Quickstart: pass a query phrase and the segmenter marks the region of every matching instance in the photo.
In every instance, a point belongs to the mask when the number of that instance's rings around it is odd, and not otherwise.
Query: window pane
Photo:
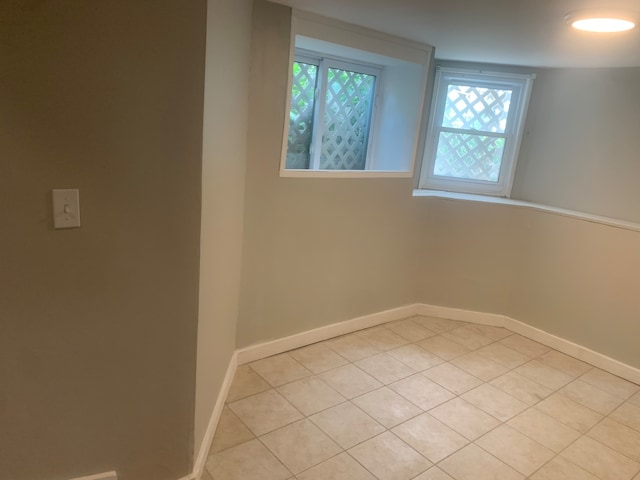
[[[488,132],[505,133],[512,92],[513,91],[451,84],[448,87],[442,126],[451,128],[475,130]]]
[[[505,138],[500,138],[476,135],[440,132],[433,174],[439,176],[494,182],[498,182],[505,143]]]
[[[313,126],[315,99],[315,92],[317,80],[318,66],[299,62],[293,62],[293,71],[288,142],[286,161],[286,169],[308,169],[310,165],[310,149],[313,133]]]
[[[326,101],[320,165],[320,169],[343,170],[364,170],[365,166],[369,131],[369,127],[375,83],[375,76],[333,68],[328,68]]]

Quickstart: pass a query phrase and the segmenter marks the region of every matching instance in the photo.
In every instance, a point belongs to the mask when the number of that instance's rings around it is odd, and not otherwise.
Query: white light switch
[[[80,226],[79,193],[79,189],[54,189],[52,192],[54,228],[71,228]]]

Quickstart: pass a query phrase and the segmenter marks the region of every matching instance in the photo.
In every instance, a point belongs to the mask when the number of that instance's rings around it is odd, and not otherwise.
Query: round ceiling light
[[[566,18],[567,22],[571,24],[573,28],[585,31],[601,33],[606,33],[626,31],[634,28],[636,23],[629,15],[607,12],[582,11],[569,14]]]

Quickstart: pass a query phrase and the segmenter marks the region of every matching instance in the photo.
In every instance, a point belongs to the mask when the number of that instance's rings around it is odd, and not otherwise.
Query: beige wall
[[[4,2],[0,10],[2,30],[0,34],[0,225],[0,453],[1,477],[13,480],[59,480],[116,469],[122,480],[174,480],[190,472],[193,436],[198,292],[200,200],[205,19],[205,1],[134,2],[127,0],[92,2],[63,1]],[[83,227],[69,230],[52,230],[50,189],[79,187]]]
[[[429,198],[411,198],[412,183],[401,179],[344,180],[279,178],[278,173],[285,103],[287,60],[289,45],[289,9],[259,1],[255,11],[251,86],[244,254],[238,345],[243,346],[296,333],[364,314],[417,302],[505,314],[640,368],[640,352],[636,346],[640,325],[640,304],[634,294],[640,282],[639,233],[514,207]],[[515,190],[521,196],[545,191],[550,175],[535,171],[551,165],[551,147],[562,144],[562,129],[569,119],[552,107],[570,108],[564,96],[572,82],[589,84],[591,76],[623,75],[627,86],[632,70],[617,72],[585,72],[586,79],[579,79],[579,72],[540,72],[532,102],[543,101],[530,111],[531,124],[522,145],[524,158]],[[614,184],[607,176],[607,197],[591,197],[588,180],[567,177],[583,161],[579,131],[589,131],[586,141],[593,147],[594,113],[580,110],[571,116],[571,122],[583,122],[581,127],[568,126],[566,136],[573,139],[573,149],[552,161],[568,163],[559,167],[568,179],[566,185],[577,204],[563,204],[559,195],[546,202],[535,196],[527,199],[571,208],[579,204],[598,213],[633,211],[640,204],[631,193],[629,153],[637,139],[631,135],[623,145],[615,143],[619,136],[597,138],[612,151],[623,152],[611,160],[625,173],[620,174],[622,200],[616,198]],[[589,175],[603,172],[601,156],[591,154],[585,162]],[[626,121],[637,126],[636,111],[622,105],[622,95],[612,102],[625,112]],[[562,84],[563,95],[548,101],[543,97],[554,94],[556,80]],[[605,115],[597,120],[601,130],[613,134]]]
[[[411,179],[319,179],[279,178],[279,166],[287,80],[290,24],[290,10],[286,7],[259,1],[255,3],[250,100],[249,138],[246,189],[245,232],[241,304],[238,325],[238,346],[243,346],[287,335],[358,316],[414,302],[418,299],[417,280],[420,274],[420,262],[416,259],[425,241],[420,234],[418,205],[411,198]]]
[[[236,322],[238,311],[241,265],[248,106],[248,86],[252,0],[208,0],[203,148],[201,244],[200,291],[195,430],[195,456],[198,453],[230,359],[235,348]]]
[[[513,290],[511,302],[507,311],[510,316],[636,367],[640,368],[640,350],[637,345],[640,334],[640,301],[638,294],[640,283],[640,232],[636,232],[544,213],[524,211],[520,213],[522,244],[518,267],[513,278]]]
[[[640,83],[640,68],[613,68],[609,69],[539,69],[535,80],[512,193],[515,198],[633,221],[640,222],[640,203],[637,180],[640,176],[640,136],[637,129],[640,124],[640,95],[637,90]]]
[[[422,281],[421,302],[484,312],[503,314],[636,367],[640,367],[640,352],[637,340],[640,336],[640,302],[637,294],[640,283],[640,232],[636,232],[542,212],[506,206],[427,198],[417,198],[424,208],[432,211],[431,224],[427,227],[436,237],[434,249],[426,259]]]
[[[494,313],[504,313],[510,298],[520,247],[519,212],[511,207],[433,198],[418,197],[413,200],[423,209],[431,212],[430,219],[422,224],[426,234],[432,237],[431,248],[426,255],[423,267],[421,301],[430,304]]]
[[[428,257],[429,269],[437,274],[423,277],[423,299],[428,303],[495,313],[504,313],[529,324],[635,366],[640,366],[640,351],[637,346],[640,330],[640,302],[636,296],[640,278],[640,233],[555,215],[510,207],[445,200],[420,198],[415,199],[434,212],[431,230],[436,240],[435,254]],[[640,138],[636,131],[640,121],[640,96],[637,91],[640,80],[640,68],[614,69],[537,69],[512,195],[513,198],[640,222],[640,200],[638,192]]]

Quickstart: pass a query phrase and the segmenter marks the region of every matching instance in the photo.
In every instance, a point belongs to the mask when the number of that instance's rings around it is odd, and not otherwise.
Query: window
[[[419,187],[424,188],[501,196],[509,196],[515,168],[533,76],[497,73],[476,72],[438,67],[435,81],[433,102]]]
[[[420,135],[424,135],[423,109],[433,47],[294,9],[292,17],[287,107],[284,112],[280,176],[326,178],[413,177],[413,168],[417,155]]]
[[[298,53],[293,64],[288,141],[286,159],[286,169],[339,170],[367,170],[370,146],[370,135],[377,97],[377,87],[381,81],[382,69],[380,68],[326,58],[316,58]]]

